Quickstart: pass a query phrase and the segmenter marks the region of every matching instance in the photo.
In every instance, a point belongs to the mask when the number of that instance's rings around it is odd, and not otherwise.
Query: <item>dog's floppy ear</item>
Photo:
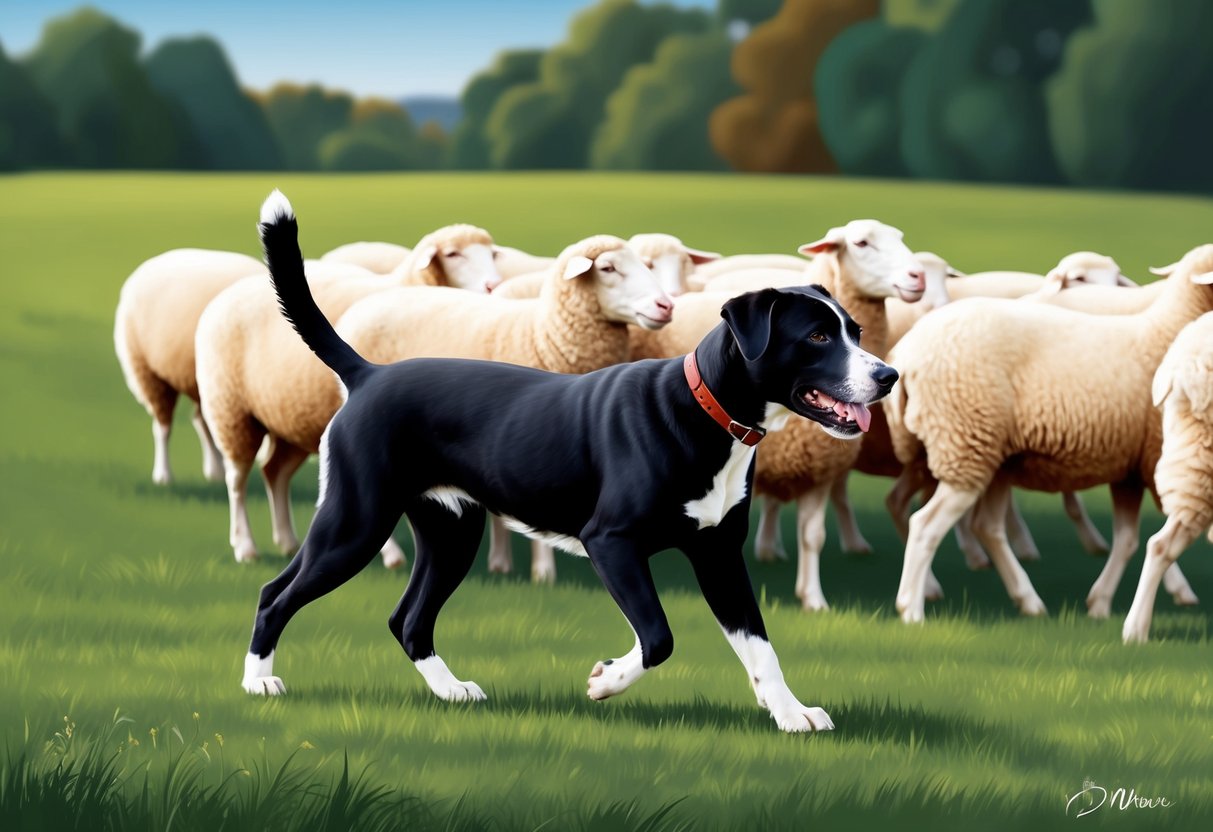
[[[730,300],[722,307],[721,314],[737,343],[742,356],[748,361],[754,361],[764,354],[769,344],[775,308],[786,295],[780,290],[767,288],[759,291],[746,293]]]
[[[579,254],[570,258],[562,275],[565,280],[573,279],[585,274],[592,268],[594,264],[592,260]]]

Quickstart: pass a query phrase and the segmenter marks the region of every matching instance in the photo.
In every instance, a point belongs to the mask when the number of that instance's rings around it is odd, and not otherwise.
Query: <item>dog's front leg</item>
[[[634,631],[636,639],[634,648],[622,657],[600,661],[592,669],[588,682],[588,694],[591,699],[600,700],[622,693],[650,669],[665,661],[672,653],[673,637],[654,585],[647,559],[632,542],[613,537],[587,537],[582,540],[591,561],[603,582]]]
[[[767,637],[763,620],[746,571],[741,545],[737,542],[728,546],[712,545],[688,551],[700,588],[725,635],[744,666],[759,704],[769,710],[780,729],[789,732],[833,730],[834,724],[822,708],[803,705],[787,686],[777,657]]]

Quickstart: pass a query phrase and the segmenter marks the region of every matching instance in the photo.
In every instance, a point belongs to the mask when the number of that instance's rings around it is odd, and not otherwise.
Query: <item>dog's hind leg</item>
[[[365,465],[332,465],[325,495],[299,552],[282,573],[263,588],[256,616],[242,685],[250,694],[275,695],[286,692],[281,679],[273,675],[273,655],[282,632],[291,619],[303,606],[337,588],[363,569],[376,554],[382,542],[392,530],[401,513],[400,493],[393,489],[395,474],[383,460],[374,459]]]
[[[458,680],[434,650],[433,638],[436,620],[442,607],[469,572],[478,550],[484,532],[485,510],[477,505],[461,505],[459,513],[433,501],[418,500],[405,507],[412,526],[416,548],[413,570],[406,591],[389,620],[389,628],[434,693],[440,698],[449,701],[484,700],[486,695],[475,682]]]
[[[648,671],[666,660],[673,651],[673,637],[655,587],[647,558],[633,542],[615,535],[585,535],[583,542],[595,569],[631,627],[636,636],[634,647],[622,657],[600,661],[595,664],[588,680],[587,694],[591,699],[600,700],[622,693]]]

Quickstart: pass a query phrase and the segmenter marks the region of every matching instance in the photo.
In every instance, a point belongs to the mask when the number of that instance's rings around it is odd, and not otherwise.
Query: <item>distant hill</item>
[[[462,114],[458,98],[437,96],[412,96],[400,99],[399,103],[407,110],[414,123],[419,127],[429,121],[437,122],[447,133],[451,132],[460,119]]]

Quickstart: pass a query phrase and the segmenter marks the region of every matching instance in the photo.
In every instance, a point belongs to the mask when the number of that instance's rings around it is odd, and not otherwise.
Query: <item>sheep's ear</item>
[[[722,308],[721,314],[734,338],[743,357],[748,361],[755,361],[764,354],[769,344],[775,307],[785,294],[775,289],[765,289],[744,294],[727,301]]]
[[[716,261],[722,258],[722,254],[715,252],[709,252],[686,247],[686,251],[692,262],[696,265],[700,265]]]
[[[955,267],[948,266],[946,270],[946,278],[960,278],[967,277],[967,274],[954,268]]]
[[[1117,277],[1116,285],[1124,287],[1137,287],[1138,284],[1123,274],[1118,272]]]
[[[414,250],[415,257],[414,266],[417,270],[428,268],[432,263],[437,254],[437,247],[432,244],[427,244]]]
[[[837,227],[830,229],[824,237],[814,242],[803,244],[797,249],[802,256],[810,257],[815,254],[838,251],[845,243],[845,228]]]
[[[564,270],[563,277],[566,280],[571,280],[589,272],[593,266],[593,261],[586,257],[577,255],[570,258]]]
[[[1155,374],[1152,385],[1152,392],[1153,404],[1156,408],[1161,407],[1170,393],[1172,388],[1172,383],[1171,374],[1164,363]]]
[[[1176,262],[1166,266],[1160,267],[1150,267],[1149,272],[1157,276],[1163,277],[1167,277],[1176,269],[1179,264]]]
[[[1190,279],[1192,283],[1206,285],[1213,284],[1213,271],[1200,274],[1193,275]]]

